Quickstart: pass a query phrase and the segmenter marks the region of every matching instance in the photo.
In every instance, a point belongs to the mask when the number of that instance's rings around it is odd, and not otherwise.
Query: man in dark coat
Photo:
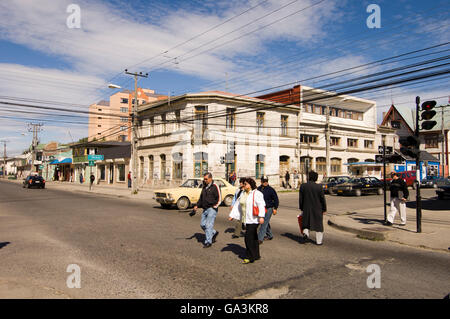
[[[318,178],[318,174],[311,170],[308,175],[308,182],[301,185],[299,195],[299,209],[303,211],[302,220],[302,225],[304,240],[308,239],[310,230],[316,232],[316,245],[322,245],[324,227],[323,229],[323,216],[326,212],[326,202],[322,186],[319,184],[315,184]]]

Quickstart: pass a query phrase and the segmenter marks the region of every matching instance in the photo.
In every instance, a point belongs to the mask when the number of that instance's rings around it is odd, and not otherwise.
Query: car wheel
[[[231,195],[227,195],[229,196],[226,196],[223,202],[225,206],[230,207],[232,203],[233,199],[233,196]]]
[[[358,190],[355,190],[355,196],[359,196],[357,197],[361,196],[362,193],[360,189],[356,189]]]
[[[377,190],[377,194],[380,195],[384,194],[383,193],[383,189],[382,188],[378,188]]]
[[[185,210],[189,208],[190,204],[190,202],[188,198],[186,197],[181,197],[177,202],[177,208],[180,210]]]
[[[335,195],[335,192],[331,189],[328,190],[329,195]]]

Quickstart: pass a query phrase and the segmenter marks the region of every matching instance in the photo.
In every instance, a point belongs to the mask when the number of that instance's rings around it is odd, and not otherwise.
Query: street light
[[[108,83],[108,87],[112,89],[121,89],[121,86],[110,83],[109,85]]]

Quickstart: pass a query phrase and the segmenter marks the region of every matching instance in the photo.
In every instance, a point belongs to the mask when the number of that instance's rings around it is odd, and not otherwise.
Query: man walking
[[[308,182],[301,185],[299,195],[299,207],[303,212],[302,222],[303,236],[304,240],[308,239],[310,230],[316,232],[316,245],[322,245],[323,239],[323,216],[326,212],[326,202],[322,186],[316,183],[318,175],[315,171],[310,171],[308,175]]]
[[[258,233],[258,239],[260,244],[262,244],[266,236],[268,240],[273,240],[273,235],[271,231],[270,220],[272,216],[277,214],[277,210],[279,205],[279,200],[276,191],[269,185],[267,176],[262,176],[261,181],[261,185],[257,188],[263,194],[266,207],[266,212],[264,218],[264,222],[261,226]]]
[[[288,186],[292,189],[292,187],[289,182],[290,180],[290,176],[289,171],[286,171],[285,178],[286,184],[285,186],[287,190]]]
[[[294,189],[298,189],[299,181],[299,175],[297,171],[298,170],[294,170],[293,176],[294,184]]]
[[[131,183],[132,183],[131,175],[131,171],[130,170],[127,176],[128,184],[128,188],[131,188],[132,187]]]
[[[392,226],[396,215],[397,211],[399,211],[401,220],[401,226],[406,226],[406,201],[409,196],[409,192],[405,181],[400,178],[400,173],[392,173],[391,175],[392,179],[390,187],[391,202],[390,203],[390,211],[387,217],[387,221],[385,223],[386,226]]]
[[[91,191],[93,187],[93,184],[95,180],[95,177],[92,172],[90,176],[90,181],[89,190]]]
[[[203,248],[209,248],[215,242],[219,232],[214,229],[214,223],[218,212],[218,208],[222,200],[221,197],[221,193],[219,187],[213,181],[211,173],[205,173],[204,178],[202,191],[198,201],[194,208],[195,213],[198,208],[203,208],[200,227],[205,231],[206,237]]]

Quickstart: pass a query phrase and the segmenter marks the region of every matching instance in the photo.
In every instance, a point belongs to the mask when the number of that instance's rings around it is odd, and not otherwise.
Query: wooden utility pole
[[[34,165],[36,154],[36,152],[35,151],[38,144],[38,133],[42,131],[41,127],[44,125],[40,123],[29,123],[28,126],[28,130],[29,132],[33,132],[33,138],[31,148],[32,155],[30,171],[30,176],[34,169]]]
[[[329,177],[330,175],[330,112],[328,104],[326,107],[326,124],[325,128],[326,144],[326,176]]]
[[[4,147],[4,151],[3,158],[4,158],[2,171],[2,177],[5,178],[6,178],[6,157],[7,159],[6,150],[6,144],[10,141],[5,140],[1,140],[0,143],[3,143]]]
[[[126,68],[125,74],[132,75],[134,76],[135,86],[135,97],[134,102],[132,106],[132,111],[131,115],[132,121],[132,133],[131,144],[132,178],[132,194],[136,194],[138,190],[137,179],[137,116],[138,102],[138,98],[137,89],[138,91],[137,81],[139,76],[147,78],[149,73],[143,74],[142,72],[138,73],[129,73]]]

